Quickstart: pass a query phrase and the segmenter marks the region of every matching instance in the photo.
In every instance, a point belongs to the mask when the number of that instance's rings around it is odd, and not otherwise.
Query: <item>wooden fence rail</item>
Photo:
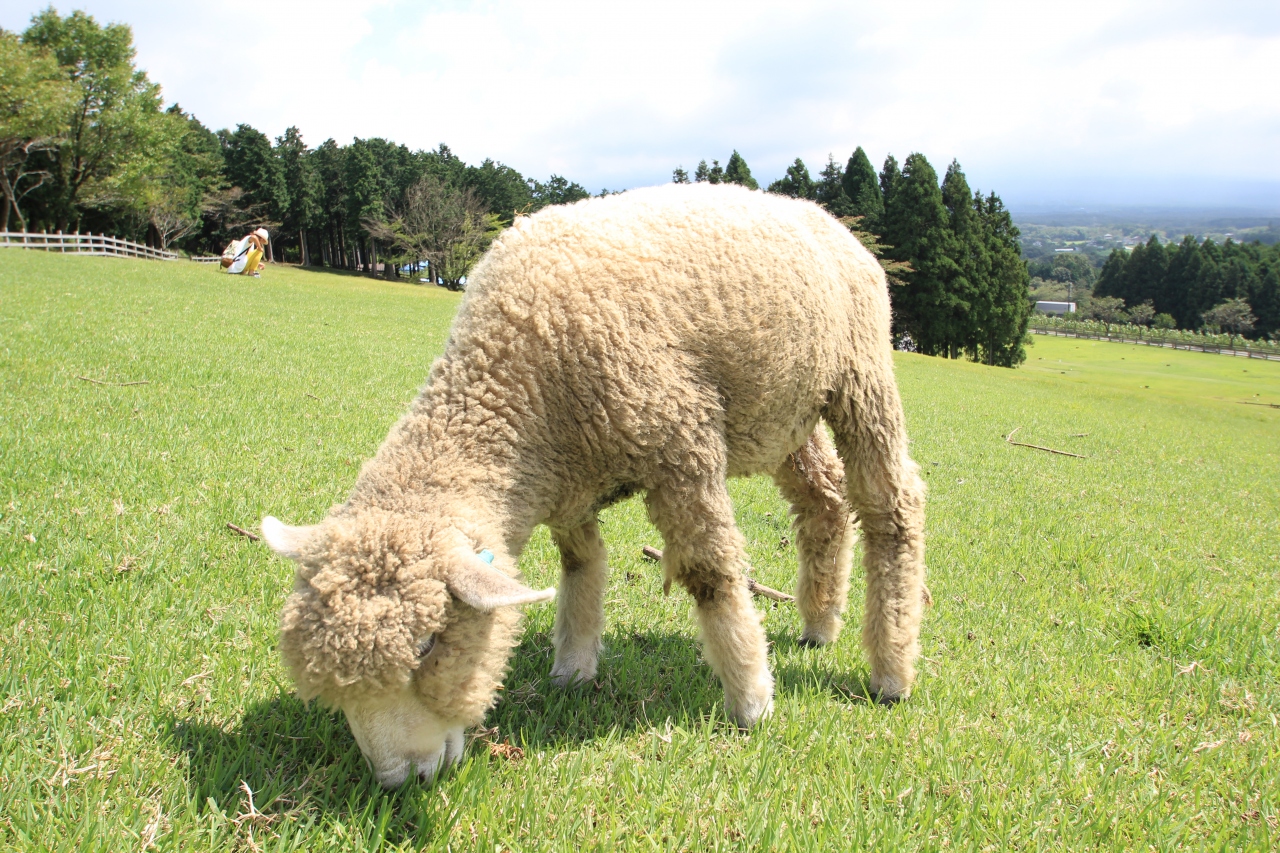
[[[1109,335],[1096,332],[1072,331],[1033,326],[1028,330],[1036,334],[1104,341],[1116,342],[1219,354],[1258,359],[1280,361],[1280,352],[1273,349],[1261,349],[1242,344],[1234,347],[1211,344],[1201,344],[1170,340],[1150,340],[1122,335]]]
[[[36,249],[53,252],[166,260],[177,260],[179,256],[175,253],[156,249],[143,244],[105,235],[81,234],[10,232],[0,230],[0,248],[17,248]]]

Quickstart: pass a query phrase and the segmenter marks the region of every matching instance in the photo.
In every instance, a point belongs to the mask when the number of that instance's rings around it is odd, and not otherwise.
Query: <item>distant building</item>
[[[1070,253],[1075,251],[1075,247],[1068,247],[1066,248],[1062,248],[1054,249],[1055,253]]]
[[[1076,303],[1072,302],[1050,301],[1037,301],[1035,305],[1035,310],[1045,314],[1059,315],[1076,312]]]

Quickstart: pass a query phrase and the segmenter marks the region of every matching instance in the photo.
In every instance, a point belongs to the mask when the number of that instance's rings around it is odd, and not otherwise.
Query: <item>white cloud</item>
[[[1280,100],[1272,94],[1280,72],[1280,11],[1265,3],[1217,4],[1128,2],[1058,4],[766,2],[607,3],[569,2],[414,3],[392,0],[305,3],[234,0],[193,4],[85,0],[81,5],[100,19],[133,24],[141,64],[180,103],[214,128],[246,122],[274,136],[296,123],[310,143],[380,135],[419,149],[446,142],[468,162],[492,156],[538,178],[558,172],[596,189],[661,182],[676,165],[741,151],[761,180],[776,177],[797,154],[816,172],[831,151],[842,160],[860,143],[874,159],[923,150],[941,171],[952,157],[960,159],[975,186],[1026,195],[1118,179],[1165,183],[1280,186]],[[0,12],[0,27],[22,28],[25,18]]]

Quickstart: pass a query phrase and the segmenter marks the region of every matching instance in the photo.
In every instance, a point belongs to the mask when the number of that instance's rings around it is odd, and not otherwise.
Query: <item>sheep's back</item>
[[[860,359],[880,359],[888,349],[888,302],[881,268],[850,232],[815,205],[729,186],[671,185],[540,211],[506,231],[472,273],[445,358],[471,363],[471,374],[498,371],[529,400],[528,409],[566,435],[587,426],[586,444],[641,456],[672,445],[673,436],[697,432],[715,420],[728,441],[732,467],[744,473],[770,463],[781,445],[803,442],[835,377]]]

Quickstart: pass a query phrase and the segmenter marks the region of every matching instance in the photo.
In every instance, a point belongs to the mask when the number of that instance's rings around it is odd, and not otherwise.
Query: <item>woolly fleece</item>
[[[643,491],[651,518],[665,539],[664,577],[685,586],[695,600],[708,660],[725,685],[728,712],[746,726],[770,711],[772,690],[763,631],[744,585],[747,562],[725,487],[725,477],[770,472],[794,507],[801,565],[798,590],[807,643],[834,641],[845,602],[855,513],[864,534],[868,588],[863,636],[872,664],[872,688],[891,699],[907,695],[912,685],[922,604],[924,487],[911,460],[893,371],[887,287],[880,266],[851,233],[814,204],[723,185],[670,185],[545,209],[505,231],[474,270],[442,357],[433,365],[425,389],[360,474],[348,501],[313,529],[293,529],[294,546],[272,546],[298,560],[296,587],[284,610],[282,651],[302,694],[345,706],[385,691],[409,689],[440,718],[466,725],[478,723],[495,696],[519,631],[516,608],[477,609],[459,600],[456,590],[482,548],[495,552],[495,569],[515,579],[515,563],[536,524],[550,525],[564,559],[553,674],[562,683],[594,675],[603,621],[605,554],[594,519],[602,506]],[[818,424],[821,417],[832,427],[834,447]]]

